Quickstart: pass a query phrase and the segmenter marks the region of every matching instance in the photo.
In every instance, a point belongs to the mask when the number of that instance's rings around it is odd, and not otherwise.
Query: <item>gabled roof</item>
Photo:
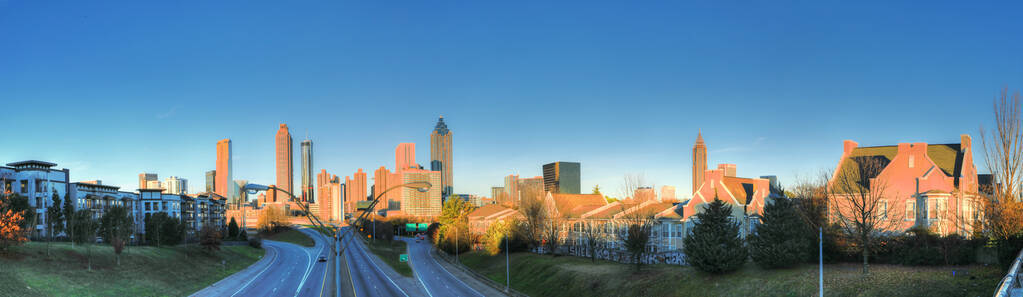
[[[638,204],[624,204],[620,201],[615,201],[580,215],[581,218],[590,219],[611,219],[614,215]]]
[[[747,198],[754,193],[747,193],[745,184],[749,184],[752,191],[752,185],[755,185],[755,180],[751,178],[744,178],[728,176],[723,177],[722,182],[728,190],[741,205],[748,204]]]
[[[550,193],[558,213],[566,217],[578,217],[587,212],[608,204],[607,202],[601,194],[558,194]]]
[[[478,208],[470,213],[467,217],[484,217],[492,215],[505,210],[509,208],[499,205],[495,204],[491,204]]]
[[[631,214],[639,214],[644,216],[648,214],[651,215],[656,215],[662,212],[667,208],[672,208],[674,204],[666,202],[659,202],[650,200],[633,207],[614,215],[614,219],[623,218]]]
[[[858,177],[860,173],[857,164],[870,159],[877,160],[883,168],[868,178],[873,178],[888,166],[898,153],[898,145],[890,145],[888,146],[860,147],[854,148],[849,154],[848,158],[843,161],[841,167],[836,173],[836,177],[843,176]],[[960,177],[962,169],[963,155],[961,151],[961,144],[928,144],[926,154],[946,176],[956,178]]]

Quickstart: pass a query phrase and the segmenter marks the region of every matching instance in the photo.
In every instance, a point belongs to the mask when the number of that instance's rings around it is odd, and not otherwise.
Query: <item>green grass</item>
[[[383,240],[378,240],[374,242],[373,240],[363,239],[364,242],[371,252],[375,254],[400,274],[408,277],[412,277],[413,273],[410,265],[406,262],[400,262],[399,255],[407,253],[407,245],[404,241],[398,240],[393,240],[389,243]]]
[[[252,264],[264,255],[264,250],[243,246],[222,247],[221,251],[207,252],[196,245],[186,245],[171,247],[131,247],[122,252],[120,266],[116,264],[115,255],[110,245],[92,245],[92,271],[87,270],[87,249],[81,245],[71,248],[70,243],[53,243],[50,256],[46,256],[46,243],[30,242],[23,245],[14,247],[7,253],[0,255],[0,295],[9,296],[186,296],[210,285]],[[227,261],[223,267],[220,261]]]
[[[805,265],[789,269],[765,270],[751,264],[736,272],[724,275],[711,275],[696,271],[692,268],[670,265],[647,265],[639,272],[635,272],[635,266],[599,260],[593,264],[588,258],[542,256],[530,253],[512,253],[511,258],[512,288],[533,296],[790,296],[812,296],[817,294],[818,271],[815,265]],[[991,296],[1004,272],[997,268],[980,266],[946,267],[911,267],[891,265],[871,265],[871,276],[861,276],[861,266],[854,264],[825,264],[825,296]],[[499,283],[505,283],[505,255],[491,256],[473,252],[461,255],[462,263]],[[952,269],[957,271],[956,277],[952,276]]]
[[[296,229],[289,229],[289,230],[270,235],[263,239],[278,241],[293,243],[299,245],[307,247],[311,247],[315,246],[315,241],[306,234]]]

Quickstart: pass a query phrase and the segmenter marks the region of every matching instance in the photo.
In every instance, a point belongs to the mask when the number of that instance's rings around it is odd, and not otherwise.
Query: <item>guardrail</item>
[[[1020,278],[1022,275],[1020,270],[1023,260],[1023,251],[1022,249],[1013,262],[1006,276],[1003,278],[994,294],[995,297],[1001,297],[1020,296],[1023,288]],[[1014,293],[1014,289],[1018,289]]]

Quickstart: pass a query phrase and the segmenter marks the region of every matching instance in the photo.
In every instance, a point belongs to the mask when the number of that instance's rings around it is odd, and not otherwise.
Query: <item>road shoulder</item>
[[[429,253],[433,261],[436,261],[443,269],[452,274],[455,278],[460,280],[465,284],[485,296],[510,296],[502,290],[499,290],[490,285],[486,284],[467,271],[463,270],[468,268],[461,267],[451,263],[441,255],[438,254],[441,252],[431,245]]]
[[[272,263],[278,252],[274,249],[264,246],[263,249],[265,252],[261,259],[248,267],[225,278],[189,296],[229,296],[235,292],[242,285],[248,280],[256,276]]]

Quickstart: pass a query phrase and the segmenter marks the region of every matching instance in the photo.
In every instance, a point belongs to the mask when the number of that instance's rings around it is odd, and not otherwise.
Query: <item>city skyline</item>
[[[627,6],[591,0],[583,17],[566,19],[581,5],[566,3],[505,7],[492,3],[471,3],[464,9],[489,13],[469,14],[419,3],[399,12],[364,2],[342,10],[335,4],[306,4],[301,15],[288,15],[275,6],[256,4],[231,25],[186,3],[154,10],[151,4],[124,2],[115,8],[75,2],[58,11],[33,2],[3,2],[0,9],[18,10],[0,19],[0,50],[8,55],[0,63],[0,98],[12,98],[4,110],[35,110],[45,101],[45,122],[35,113],[6,112],[0,124],[20,127],[18,141],[0,151],[0,160],[48,160],[73,170],[72,181],[100,179],[126,189],[136,187],[138,173],[149,172],[192,180],[188,192],[199,192],[204,172],[215,168],[214,142],[232,138],[233,178],[274,184],[272,129],[287,122],[297,135],[307,135],[318,145],[313,171],[347,173],[393,163],[393,146],[406,141],[419,144],[418,160],[428,160],[429,133],[439,115],[459,134],[453,160],[457,193],[486,195],[508,175],[541,176],[541,165],[563,159],[584,163],[581,188],[585,194],[597,183],[608,193],[617,193],[624,174],[643,174],[651,186],[674,185],[680,198],[691,194],[691,149],[697,133],[703,131],[709,164],[740,164],[739,176],[776,175],[783,184],[834,166],[843,140],[854,139],[865,146],[904,142],[955,143],[959,134],[969,134],[980,143],[979,125],[990,126],[990,102],[1004,86],[1017,91],[1023,81],[1023,39],[1023,28],[1011,24],[1013,7],[961,7],[936,2],[923,11],[911,4],[896,4],[888,11],[865,5],[815,3],[792,8],[776,5],[736,7],[717,3],[690,6],[674,3]],[[165,13],[182,14],[189,21],[174,25],[150,22],[148,16]],[[73,35],[62,25],[41,21],[53,18],[80,20]],[[104,133],[73,133],[67,128],[100,129]],[[134,148],[112,152],[110,148],[125,142]],[[424,24],[408,32],[407,23]],[[266,19],[286,19],[283,25]]]

